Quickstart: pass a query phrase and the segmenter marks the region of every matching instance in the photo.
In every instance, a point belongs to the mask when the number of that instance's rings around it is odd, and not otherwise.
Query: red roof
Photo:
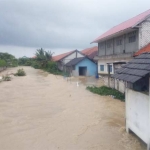
[[[134,27],[138,24],[140,23],[150,15],[150,9],[146,11],[126,21],[112,28],[97,38],[91,43],[95,43],[94,42],[96,43],[102,39],[103,39],[112,35],[116,33],[120,32],[129,28],[133,28]]]
[[[98,47],[96,45],[95,47],[89,48],[87,48],[81,51],[81,53],[82,53],[87,56],[91,59],[93,59],[95,55],[96,55],[98,51]]]
[[[53,59],[52,57],[53,61],[58,61],[62,59],[75,51],[74,49],[73,51],[68,52],[55,56],[53,56]]]
[[[150,43],[135,53],[134,56],[137,56],[143,53],[150,52]]]

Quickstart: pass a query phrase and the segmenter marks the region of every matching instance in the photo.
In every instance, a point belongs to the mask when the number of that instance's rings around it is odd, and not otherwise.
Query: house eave
[[[124,30],[122,30],[118,32],[105,37],[99,40],[94,40],[96,41],[91,42],[91,44],[94,43],[99,43],[113,38],[123,35],[123,34],[131,32],[137,30],[137,28],[131,27],[132,28],[128,28]]]
[[[95,55],[94,60],[99,60],[100,59],[101,60],[112,59],[116,60],[114,59],[122,59],[133,58],[134,53],[123,53],[121,54],[114,54],[110,55],[96,56]]]

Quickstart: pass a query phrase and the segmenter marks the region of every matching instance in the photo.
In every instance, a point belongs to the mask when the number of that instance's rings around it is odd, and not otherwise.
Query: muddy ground
[[[146,150],[146,146],[133,134],[127,134],[125,131],[125,103],[107,96],[100,96],[92,93],[86,90],[86,83],[91,84],[101,84],[101,82],[95,80],[80,78],[82,79],[75,78],[67,81],[67,80],[60,76],[55,76],[42,71],[27,67],[23,67],[27,74],[25,77],[13,77],[12,81],[2,82],[0,84],[0,150],[73,150]],[[14,72],[19,68],[13,68],[0,73],[3,74],[10,72]],[[77,79],[79,82],[79,86],[77,86]]]

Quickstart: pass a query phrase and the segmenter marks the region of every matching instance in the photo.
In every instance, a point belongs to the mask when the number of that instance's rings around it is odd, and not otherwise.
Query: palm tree
[[[43,50],[45,49],[40,48],[42,49],[37,49],[35,56],[36,56],[36,60],[39,62],[41,67],[47,67],[45,66],[49,63],[48,62],[52,60],[52,57],[53,53],[49,51],[47,52]]]

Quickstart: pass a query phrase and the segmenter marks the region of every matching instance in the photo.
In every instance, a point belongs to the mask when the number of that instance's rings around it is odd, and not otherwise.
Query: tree
[[[43,51],[45,50],[41,48],[42,49],[37,49],[35,56],[36,56],[36,59],[39,63],[41,67],[46,67],[48,63],[48,62],[52,60],[52,55],[54,54],[50,51],[46,52],[47,51]]]
[[[6,67],[6,61],[2,59],[0,59],[0,67]]]
[[[16,66],[13,64],[17,64],[16,61],[17,61],[15,57],[15,56],[12,55],[8,53],[4,53],[0,52],[0,59],[5,61],[7,64],[7,66]]]

